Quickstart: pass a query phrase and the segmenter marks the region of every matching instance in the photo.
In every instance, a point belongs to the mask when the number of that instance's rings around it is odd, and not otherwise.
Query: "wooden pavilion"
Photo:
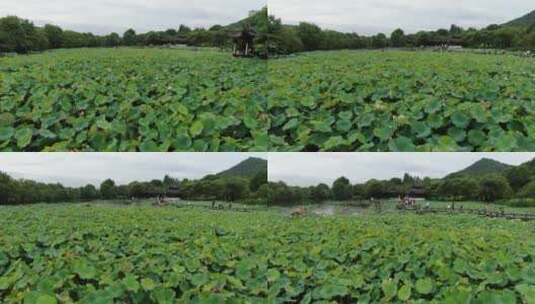
[[[233,41],[233,56],[238,57],[251,57],[255,56],[256,52],[254,42],[254,40],[257,35],[256,31],[251,28],[247,27],[242,30],[243,31],[231,33],[230,36]]]

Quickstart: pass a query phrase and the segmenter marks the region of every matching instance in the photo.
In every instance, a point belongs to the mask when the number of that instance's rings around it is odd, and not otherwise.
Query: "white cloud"
[[[364,182],[372,178],[381,179],[389,179],[393,177],[402,177],[405,172],[415,176],[441,178],[448,174],[465,168],[482,158],[491,158],[508,164],[517,165],[535,158],[535,153],[270,153],[268,157],[269,163],[269,181],[284,181],[290,184],[303,186],[314,185],[320,183],[332,184],[337,177],[344,176],[355,183]]]
[[[415,32],[421,30],[434,30],[440,28],[448,28],[452,24],[457,24],[466,27],[483,27],[493,23],[503,23],[526,14],[535,9],[533,2],[526,0],[489,0],[485,1],[479,0],[361,0],[357,1],[349,0],[333,0],[329,1],[317,0],[269,0],[270,13],[274,14],[289,23],[296,23],[300,21],[309,21],[328,28],[344,31],[366,34],[374,34],[380,32],[391,33],[394,29],[401,27],[407,32]]]
[[[121,184],[125,184],[137,180],[145,181],[155,179],[162,179],[166,174],[178,178],[188,178],[193,179],[220,172],[229,168],[250,157],[256,157],[267,158],[266,153],[0,153],[0,171],[6,172],[17,178],[32,179],[45,182],[59,182],[72,186],[79,186],[89,183],[98,184],[109,177]]]

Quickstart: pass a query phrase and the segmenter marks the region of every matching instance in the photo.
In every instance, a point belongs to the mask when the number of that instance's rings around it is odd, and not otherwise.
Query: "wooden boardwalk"
[[[531,213],[516,213],[506,212],[502,210],[497,211],[497,210],[478,209],[468,208],[454,208],[456,209],[448,208],[417,208],[401,208],[400,211],[410,212],[414,212],[418,214],[468,214],[492,218],[501,218],[513,220],[531,221],[535,221],[535,214]]]

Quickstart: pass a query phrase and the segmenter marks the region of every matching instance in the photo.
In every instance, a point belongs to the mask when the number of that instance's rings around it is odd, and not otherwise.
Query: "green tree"
[[[250,190],[253,192],[257,192],[260,187],[265,184],[267,184],[267,171],[264,170],[255,175],[250,182]]]
[[[35,28],[33,24],[27,20],[21,19],[15,16],[8,16],[0,19],[0,36],[2,39],[0,42],[0,50],[9,52],[26,53],[32,50],[31,37],[35,33]]]
[[[127,46],[132,46],[137,44],[137,35],[134,29],[128,29],[123,35],[123,44]]]
[[[319,49],[322,38],[322,31],[320,27],[314,24],[309,23],[305,22],[301,22],[297,27],[297,33],[303,45],[305,51],[311,51]]]
[[[116,47],[120,45],[121,43],[121,39],[118,33],[111,33],[105,37],[104,42],[105,46],[110,47]]]
[[[331,198],[331,191],[328,185],[322,183],[316,186],[312,187],[309,195],[311,200],[318,203],[323,202]]]
[[[373,179],[372,179],[365,184],[367,198],[381,198],[385,196],[385,191],[383,183],[377,180]]]
[[[494,202],[498,200],[503,199],[510,197],[512,190],[509,185],[505,177],[498,175],[492,175],[483,178],[480,182],[480,194],[482,199],[486,202]]]
[[[110,179],[106,179],[100,186],[100,193],[102,198],[107,199],[115,199],[117,194],[115,182]]]
[[[224,181],[224,196],[226,201],[231,201],[231,202],[239,200],[244,198],[247,194],[247,183],[244,179],[240,178],[229,178]]]
[[[56,48],[61,48],[63,45],[63,30],[58,26],[53,25],[49,24],[44,25],[44,31],[50,44],[50,47],[55,49]]]
[[[81,199],[86,200],[94,200],[99,198],[99,193],[95,186],[94,186],[90,184],[85,186],[80,189],[80,195]]]
[[[535,181],[532,181],[523,187],[518,196],[520,197],[527,198],[535,198]]]
[[[398,28],[392,33],[390,38],[392,46],[395,47],[404,47],[405,45],[405,35],[403,30]]]
[[[352,187],[349,180],[348,179],[344,177],[339,177],[333,184],[332,189],[332,193],[335,200],[339,201],[343,201],[350,200],[352,197]]]
[[[372,37],[372,47],[375,48],[385,48],[388,44],[388,40],[385,34],[384,33],[380,33]]]
[[[535,175],[525,166],[519,166],[521,167],[516,167],[511,169],[507,171],[506,176],[507,179],[510,185],[514,191],[518,191],[531,181],[532,175]]]

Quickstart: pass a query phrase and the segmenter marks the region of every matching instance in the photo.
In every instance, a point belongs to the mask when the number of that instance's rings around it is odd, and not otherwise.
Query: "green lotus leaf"
[[[127,291],[136,292],[139,290],[140,286],[140,285],[135,277],[131,275],[127,275],[122,281]]]
[[[338,131],[342,132],[346,132],[352,129],[353,124],[352,123],[350,120],[343,119],[336,121],[336,127]]]
[[[73,271],[82,279],[87,280],[95,278],[95,277],[97,273],[96,269],[92,266],[90,266],[87,262],[83,261],[78,261],[80,262],[75,263],[73,267]]]
[[[378,128],[375,128],[372,133],[382,141],[386,141],[390,139],[393,135],[395,131],[395,127],[393,125],[387,124],[382,127]]]
[[[520,284],[515,287],[515,288],[520,294],[524,303],[531,304],[535,304],[535,286],[531,285],[524,284]]]
[[[294,118],[290,120],[284,125],[283,130],[287,131],[296,128],[298,125],[299,127],[300,121],[298,119]]]
[[[149,278],[145,278],[141,280],[141,286],[144,290],[148,291],[152,290],[156,287],[156,283],[151,279]]]
[[[394,152],[412,152],[416,150],[416,146],[414,144],[410,139],[406,137],[401,136],[399,137],[394,139],[390,141],[389,145],[389,149]]]
[[[466,139],[467,135],[465,130],[455,127],[453,127],[448,130],[448,135],[456,141],[456,142],[461,143]]]
[[[415,122],[412,126],[412,131],[415,135],[416,133],[417,138],[425,138],[431,135],[432,133],[432,131],[430,127],[426,124],[423,122]]]
[[[175,303],[175,293],[172,289],[166,288],[157,288],[152,291],[151,295],[155,302],[159,304],[171,304]]]
[[[336,297],[340,297],[345,295],[349,292],[348,291],[347,287],[339,285],[331,284],[326,284],[326,285],[319,287],[315,289],[313,294],[313,298],[318,299],[323,299],[328,300],[332,299]]]
[[[0,142],[5,142],[10,141],[10,140],[15,133],[15,129],[11,127],[0,127]]]
[[[398,299],[399,299],[402,301],[407,301],[410,299],[411,295],[411,287],[408,285],[404,285],[398,290],[397,295]]]
[[[199,136],[203,131],[204,127],[203,123],[201,120],[197,120],[191,125],[190,130],[190,132],[193,138],[194,137]]]
[[[426,279],[418,279],[416,282],[415,286],[415,290],[420,294],[427,295],[431,293],[433,291],[434,287],[433,288],[434,283],[432,279],[428,278],[424,278]]]
[[[398,291],[397,284],[394,280],[390,279],[386,279],[381,283],[381,287],[384,294],[384,299],[388,301],[389,300],[393,299],[397,295]]]
[[[16,139],[18,148],[22,149],[28,146],[31,142],[33,135],[33,130],[30,128],[17,129],[14,135],[15,140]]]
[[[461,112],[455,112],[451,117],[452,124],[461,129],[465,129],[468,125],[469,124],[471,119],[465,114]]]

